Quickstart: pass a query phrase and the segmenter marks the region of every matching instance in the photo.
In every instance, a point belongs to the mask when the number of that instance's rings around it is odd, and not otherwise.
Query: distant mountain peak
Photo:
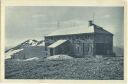
[[[30,39],[22,43],[21,44],[21,45],[28,46],[35,46],[39,43],[38,42],[37,40]]]
[[[34,39],[29,39],[25,41],[16,46],[5,51],[5,53],[11,50],[11,51],[24,48],[34,46],[38,46],[36,45],[40,46],[40,43],[41,45],[44,41],[45,40],[38,41]]]
[[[14,50],[21,49],[26,47],[35,46],[37,45],[39,41],[33,39],[29,39],[25,41],[16,46],[5,51],[6,52],[11,51],[9,50]]]
[[[30,52],[35,52],[31,50],[33,47],[34,49],[36,45],[37,47],[36,48],[40,46],[42,46],[43,49],[44,44],[44,40],[38,41],[33,39],[29,39],[25,41],[16,46],[5,51],[6,57],[6,59],[11,58],[13,56],[19,55],[19,56],[23,55],[24,57],[24,53],[27,52],[26,50],[25,52],[26,48],[29,52],[29,48],[30,50]],[[39,49],[40,49],[40,48],[39,47]]]
[[[28,39],[28,40],[24,42],[39,42],[37,40],[33,39]]]

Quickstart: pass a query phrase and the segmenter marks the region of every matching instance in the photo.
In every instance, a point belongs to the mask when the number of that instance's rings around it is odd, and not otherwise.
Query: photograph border
[[[0,33],[1,31],[0,36],[1,36],[0,47],[1,50],[0,51],[0,79],[1,77],[0,81],[3,82],[11,83],[12,82],[18,83],[19,82],[24,82],[24,84],[29,82],[32,83],[39,83],[56,84],[60,83],[64,84],[68,84],[66,83],[71,84],[71,83],[76,84],[86,84],[84,83],[89,84],[97,84],[101,83],[106,84],[114,84],[112,83],[121,84],[126,84],[127,80],[127,59],[128,61],[127,56],[127,16],[126,18],[127,10],[127,5],[125,1],[119,0],[94,0],[94,2],[91,2],[91,0],[75,0],[77,1],[71,0],[48,0],[50,1],[46,0],[36,0],[38,1],[32,0],[7,0],[9,1],[5,0],[7,1],[1,1],[1,28]],[[6,19],[5,14],[5,7],[8,6],[91,6],[108,7],[117,7],[119,6],[124,7],[124,80],[42,80],[34,79],[36,80],[30,79],[23,79],[25,80],[19,79],[5,79],[5,72],[4,67],[5,69],[5,64],[4,59],[5,59],[4,55],[5,45],[5,17]]]

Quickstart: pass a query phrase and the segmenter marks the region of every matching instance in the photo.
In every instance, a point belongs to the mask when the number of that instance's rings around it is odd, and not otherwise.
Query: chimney
[[[90,26],[94,25],[92,20],[89,21],[89,26]]]

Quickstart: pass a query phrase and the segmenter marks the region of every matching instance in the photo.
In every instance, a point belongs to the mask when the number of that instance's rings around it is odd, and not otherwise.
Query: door
[[[50,56],[54,55],[53,54],[53,48],[50,48]]]
[[[92,52],[92,45],[88,43],[83,43],[83,55],[90,55]]]

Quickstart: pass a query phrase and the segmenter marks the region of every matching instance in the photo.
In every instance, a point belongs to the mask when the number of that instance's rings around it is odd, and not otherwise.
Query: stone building
[[[46,53],[50,56],[60,54],[64,54],[76,57],[92,56],[97,55],[112,55],[113,53],[113,34],[107,31],[101,27],[93,23],[93,21],[89,21],[89,25],[88,25],[84,27],[77,27],[67,28],[59,29],[45,36],[45,43],[46,51],[49,53]]]

